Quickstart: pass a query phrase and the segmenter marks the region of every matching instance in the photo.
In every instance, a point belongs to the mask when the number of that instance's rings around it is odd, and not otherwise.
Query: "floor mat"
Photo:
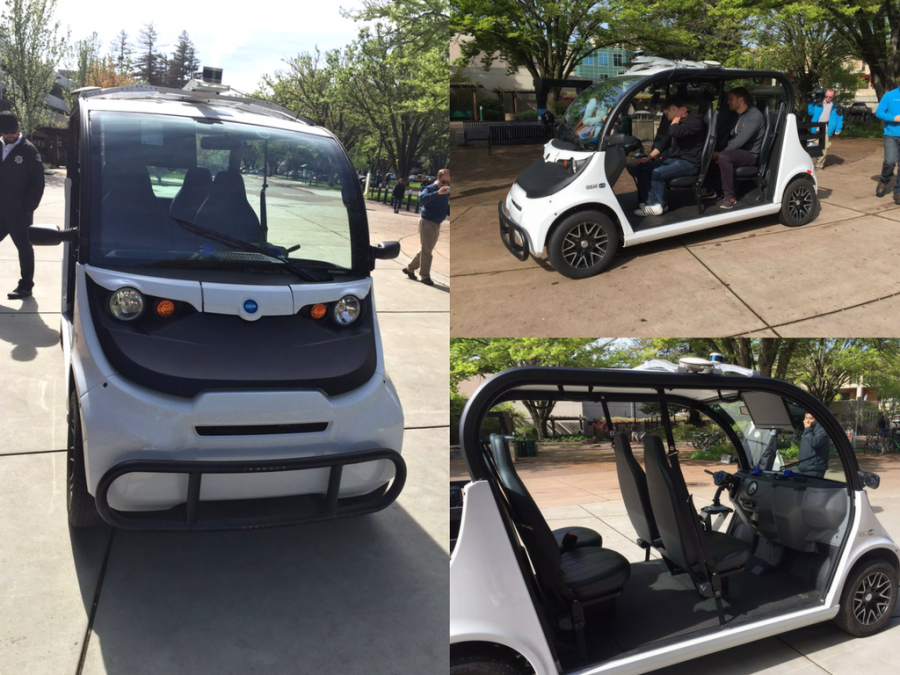
[[[714,600],[701,598],[687,574],[672,575],[661,560],[632,564],[630,578],[615,604],[614,615],[609,609],[599,610],[598,615],[587,619],[588,642],[592,662],[603,661],[629,653],[660,647],[666,642],[700,631],[718,629],[719,623]],[[780,614],[819,604],[818,594],[810,584],[786,572],[770,570],[761,574],[754,574],[751,570],[762,568],[751,558],[744,571],[729,578],[729,592],[723,603],[726,618],[731,625],[739,625],[758,620],[768,615]]]
[[[633,230],[640,231],[673,224],[701,217],[695,200],[690,192],[677,192],[669,195],[669,210],[664,214],[657,216],[638,216],[633,213],[638,207],[638,200],[637,191],[616,195],[624,212],[629,220]],[[765,205],[757,200],[759,193],[759,189],[754,189],[741,197],[732,210],[741,210]],[[722,200],[703,200],[703,216],[711,216],[723,214],[723,210],[718,207]]]

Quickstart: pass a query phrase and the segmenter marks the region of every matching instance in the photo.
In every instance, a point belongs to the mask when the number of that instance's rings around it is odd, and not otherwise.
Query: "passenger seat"
[[[602,535],[586,527],[567,527],[551,531],[552,535],[557,542],[561,552],[583,547],[602,547]],[[511,467],[511,455],[506,438],[502,435],[492,434],[490,438],[491,453],[499,473],[499,464],[507,458]],[[532,498],[514,470],[507,474],[507,479],[511,485],[515,485],[515,490],[530,502],[528,509],[540,512]],[[566,535],[574,535],[567,540]],[[502,454],[499,460],[497,454]]]
[[[234,171],[224,170],[216,174],[208,197],[200,208],[197,216],[196,225],[252,243],[261,243],[264,238],[259,219],[248,200],[243,180],[240,174]]]
[[[535,571],[538,584],[547,598],[556,600],[565,612],[558,622],[562,629],[575,631],[580,659],[584,662],[587,658],[584,630],[585,622],[583,607],[612,600],[619,595],[630,576],[630,564],[623,556],[616,552],[598,547],[584,546],[565,552],[560,551],[559,543],[516,472],[511,459],[506,439],[494,433],[491,437],[491,451],[498,476],[512,517]]]
[[[171,233],[167,211],[160,200],[155,196],[146,166],[129,162],[107,163],[103,171],[103,190],[105,194],[101,202],[100,243],[105,252],[120,249],[131,251],[140,250],[169,250],[171,246]]]
[[[212,185],[212,176],[210,170],[204,167],[193,167],[187,170],[181,187],[172,202],[169,213],[172,219],[177,218],[192,223],[196,223],[199,210],[209,195]],[[180,224],[173,223],[173,247],[180,251],[196,251],[204,244],[211,241],[184,229]]]
[[[634,456],[629,440],[625,434],[619,433],[614,436],[615,457],[618,478],[623,499],[627,513],[638,535],[637,544],[646,551],[645,560],[649,560],[651,547],[659,549],[663,546],[652,510],[645,472]]]

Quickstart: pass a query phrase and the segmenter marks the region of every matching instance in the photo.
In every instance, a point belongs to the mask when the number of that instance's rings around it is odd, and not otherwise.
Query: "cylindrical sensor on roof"
[[[709,361],[720,363],[724,363],[725,359],[724,355],[720,353],[711,353],[709,357]]]
[[[223,69],[219,68],[208,67],[204,66],[202,70],[202,82],[210,84],[222,84]]]

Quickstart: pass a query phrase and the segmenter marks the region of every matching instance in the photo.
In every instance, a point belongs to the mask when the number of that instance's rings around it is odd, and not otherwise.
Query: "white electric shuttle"
[[[593,276],[610,267],[618,249],[768,215],[778,215],[782,223],[795,227],[812,221],[818,213],[817,184],[811,157],[821,156],[824,126],[796,120],[794,87],[783,72],[725,69],[714,63],[677,62],[651,57],[637,57],[628,72],[592,85],[576,97],[560,120],[557,136],[544,146],[542,156],[522,173],[498,207],[501,239],[512,254],[520,260],[546,252],[556,272],[577,279]],[[635,215],[639,203],[636,180],[623,175],[630,161],[644,151],[644,141],[661,147],[665,140],[666,119],[640,108],[656,109],[668,96],[677,96],[690,111],[702,114],[707,134],[697,175],[674,178],[667,185],[669,209],[661,215]],[[735,169],[736,205],[725,211],[715,202],[701,198],[714,190],[717,166],[711,159],[715,150],[724,147],[735,121],[727,106],[727,91],[738,86],[746,87],[765,118],[765,133],[757,165]]]
[[[867,490],[879,486],[878,474],[859,470],[855,453],[837,420],[820,401],[794,385],[711,360],[686,359],[679,365],[656,360],[631,371],[527,367],[505,371],[484,382],[462,413],[460,438],[471,481],[451,486],[451,506],[462,518],[452,526],[450,625],[451,675],[588,675],[641,673],[830,619],[853,636],[868,636],[882,629],[897,611],[899,548],[874,514]],[[635,544],[604,542],[599,533],[581,525],[551,530],[517,472],[504,435],[481,433],[485,417],[495,405],[512,400],[591,402],[601,407],[610,427],[612,404],[652,405],[663,422],[659,433],[648,432],[633,449],[628,434],[614,436],[615,469],[624,505],[637,536]],[[726,435],[737,461],[712,476],[719,491],[698,513],[680,464],[672,427],[671,411],[695,410]],[[796,442],[801,446],[797,460],[783,459],[782,451]],[[731,504],[719,501],[725,491]]]
[[[64,244],[61,336],[68,400],[68,510],[70,523],[78,528],[101,522],[132,529],[226,529],[289,524],[378,511],[392,503],[402,489],[407,472],[401,454],[404,418],[398,396],[385,370],[371,277],[375,259],[397,257],[397,242],[370,245],[364,199],[347,153],[335,135],[290,111],[265,102],[224,95],[228,87],[196,80],[186,91],[138,85],[81,92],[69,122],[65,229],[32,225],[29,237],[38,245]]]

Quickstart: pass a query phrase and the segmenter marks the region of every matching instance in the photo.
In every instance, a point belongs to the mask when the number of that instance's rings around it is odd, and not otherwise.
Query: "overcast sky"
[[[122,4],[121,0],[57,0],[56,18],[64,31],[69,28],[73,42],[97,32],[103,44],[103,54],[107,53],[120,30],[125,30],[133,47],[143,25],[152,21],[159,35],[160,50],[170,55],[181,31],[186,30],[197,49],[201,65],[224,68],[223,81],[245,93],[256,89],[263,75],[285,68],[283,60],[304,51],[312,51],[317,44],[322,51],[345,46],[357,36],[358,26],[354,21],[341,17],[340,8],[354,9],[362,4],[357,0],[273,0],[258,2],[201,3],[194,0],[155,0],[148,2]]]

